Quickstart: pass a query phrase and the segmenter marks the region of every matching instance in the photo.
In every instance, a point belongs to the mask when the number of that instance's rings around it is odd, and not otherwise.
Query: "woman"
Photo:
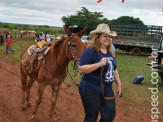
[[[117,84],[117,89],[116,93],[119,98],[121,95],[121,83],[118,72],[116,62],[115,56],[114,52],[112,48],[112,43],[111,36],[115,36],[118,34],[115,32],[110,30],[109,26],[106,24],[101,24],[97,26],[96,30],[90,32],[90,36],[92,40],[90,47],[87,48],[83,53],[81,57],[79,69],[79,73],[83,74],[79,87],[79,91],[82,101],[84,107],[85,115],[84,122],[96,122],[99,113],[100,111],[101,117],[100,122],[111,122],[114,120],[115,116],[115,99],[107,100],[107,97],[108,98],[112,98],[114,95],[112,89],[112,84],[114,80]],[[101,86],[101,81],[104,86],[103,90]],[[104,95],[102,95],[101,92],[104,91]]]

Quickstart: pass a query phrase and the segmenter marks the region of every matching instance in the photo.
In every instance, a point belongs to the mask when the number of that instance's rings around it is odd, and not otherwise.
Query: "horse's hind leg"
[[[22,106],[22,111],[25,111],[26,109],[26,99],[25,101],[26,93],[27,86],[26,83],[27,79],[27,75],[23,72],[21,68],[20,69],[21,73],[21,77],[22,87],[21,88],[23,93]]]
[[[29,101],[30,95],[30,91],[33,84],[34,80],[30,78],[28,82],[27,94],[26,98],[27,104],[26,106],[29,107],[31,107],[31,105]]]
[[[36,116],[37,111],[38,107],[41,102],[41,100],[44,90],[46,86],[47,85],[42,84],[44,83],[39,83],[38,86],[37,97],[35,106],[32,114],[31,121],[34,122],[32,121],[37,121]]]

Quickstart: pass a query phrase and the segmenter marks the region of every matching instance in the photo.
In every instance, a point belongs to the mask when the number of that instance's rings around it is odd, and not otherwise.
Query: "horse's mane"
[[[55,40],[56,41],[52,44],[52,48],[56,50],[59,46],[66,38],[63,36],[62,35],[61,39]]]

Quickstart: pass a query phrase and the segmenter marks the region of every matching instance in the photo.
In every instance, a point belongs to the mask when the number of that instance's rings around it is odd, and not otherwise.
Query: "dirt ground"
[[[21,106],[22,94],[21,90],[20,73],[19,68],[18,66],[10,65],[9,64],[0,62],[0,122],[29,122],[31,117],[31,115],[35,101],[36,98],[37,82],[35,82],[32,88],[31,95],[31,99],[32,107],[27,110],[28,111],[21,111]],[[62,86],[59,96],[57,100],[57,103],[55,111],[58,122],[82,122],[83,120],[84,114],[82,105],[80,97],[78,91],[77,87],[72,87],[68,88],[67,86],[63,85]],[[117,106],[116,110],[117,112],[116,118],[115,118],[114,122],[151,122],[150,115],[146,114],[140,111],[138,113],[137,111],[124,109],[123,107]],[[40,105],[37,114],[37,119],[41,122],[50,122],[50,116],[49,118],[50,113],[51,97],[51,88],[47,87],[44,92],[41,104]]]

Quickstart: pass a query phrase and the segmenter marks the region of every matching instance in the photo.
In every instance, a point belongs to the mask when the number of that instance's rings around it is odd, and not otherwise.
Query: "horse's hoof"
[[[51,122],[58,122],[59,120],[59,118],[54,117],[56,118],[52,117],[51,120]]]
[[[26,111],[26,107],[22,107],[22,111]]]
[[[57,120],[51,120],[51,122],[57,122]]]
[[[31,118],[31,122],[37,122],[39,121],[35,118]]]
[[[29,103],[27,103],[26,107],[30,108],[32,105]]]

